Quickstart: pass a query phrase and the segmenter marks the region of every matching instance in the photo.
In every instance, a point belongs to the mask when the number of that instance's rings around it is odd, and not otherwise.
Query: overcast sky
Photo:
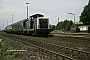
[[[36,13],[40,13],[44,15],[45,17],[49,17],[50,19],[50,24],[54,24],[56,25],[58,20],[58,16],[60,20],[58,21],[63,21],[67,19],[68,20],[73,20],[73,15],[68,14],[68,12],[75,13],[75,21],[78,22],[80,20],[79,17],[85,6],[86,5],[88,4],[88,0],[0,0],[0,29],[2,28],[3,30],[3,24],[4,22],[4,27],[7,26],[7,21],[8,19],[8,24],[9,26],[12,22],[12,15],[14,15],[13,19],[14,19],[13,23],[14,23],[21,20],[26,18],[26,6],[28,6],[24,3],[29,2],[30,4],[28,5],[29,9],[29,14],[28,12],[29,16]]]

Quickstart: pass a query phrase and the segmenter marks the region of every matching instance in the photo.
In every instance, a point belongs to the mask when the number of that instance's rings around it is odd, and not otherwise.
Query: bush
[[[6,44],[5,41],[1,41],[0,44],[0,60],[14,60],[12,59],[17,60],[23,60],[19,58],[18,57],[19,53],[18,52],[8,51],[6,50],[14,50],[14,49]]]

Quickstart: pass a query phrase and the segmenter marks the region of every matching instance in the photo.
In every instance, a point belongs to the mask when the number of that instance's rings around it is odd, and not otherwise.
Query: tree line
[[[52,30],[59,30],[66,31],[70,31],[70,30],[74,25],[73,21],[71,20],[66,20],[68,19],[65,20],[60,22],[55,26],[56,25],[52,25]]]
[[[55,26],[56,25],[52,25],[52,30],[56,30],[69,31],[72,29],[70,28],[74,28],[74,24],[72,20],[66,20],[68,19],[65,20],[60,22]],[[82,26],[83,25],[90,25],[90,0],[89,0],[88,4],[85,6],[80,16],[80,21],[78,22],[83,22]],[[77,26],[79,26],[78,24]]]

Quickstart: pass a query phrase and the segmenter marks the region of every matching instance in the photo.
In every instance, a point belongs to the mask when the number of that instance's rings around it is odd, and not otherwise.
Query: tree
[[[56,29],[59,30],[63,29],[63,25],[64,25],[63,21],[59,22],[56,26]]]
[[[80,22],[83,22],[84,25],[90,25],[90,0],[89,1],[88,5],[85,6],[83,12],[81,14],[80,18]]]
[[[69,31],[72,26],[73,24],[73,22],[66,19],[66,20],[59,22],[56,26],[56,30],[63,30]],[[70,27],[67,26],[70,25]],[[69,30],[68,30],[68,29],[69,29]]]
[[[71,28],[73,24],[72,20],[71,22],[70,20],[66,26],[65,31],[70,31]]]
[[[56,25],[56,29],[59,30],[65,30],[66,26],[67,25],[69,21],[67,19],[65,20],[60,22]]]
[[[69,21],[66,19],[64,22],[64,31],[66,27],[66,25],[67,25]]]
[[[55,30],[55,25],[52,25],[52,31]]]

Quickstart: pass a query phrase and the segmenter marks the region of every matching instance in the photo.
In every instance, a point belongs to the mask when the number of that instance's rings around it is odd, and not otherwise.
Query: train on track
[[[30,35],[37,36],[48,36],[48,35],[51,31],[51,26],[49,22],[49,18],[45,17],[43,16],[45,15],[39,14],[35,14],[31,16],[30,15],[29,19],[24,19],[20,21],[10,25],[5,28],[5,30],[7,33],[20,34]]]

